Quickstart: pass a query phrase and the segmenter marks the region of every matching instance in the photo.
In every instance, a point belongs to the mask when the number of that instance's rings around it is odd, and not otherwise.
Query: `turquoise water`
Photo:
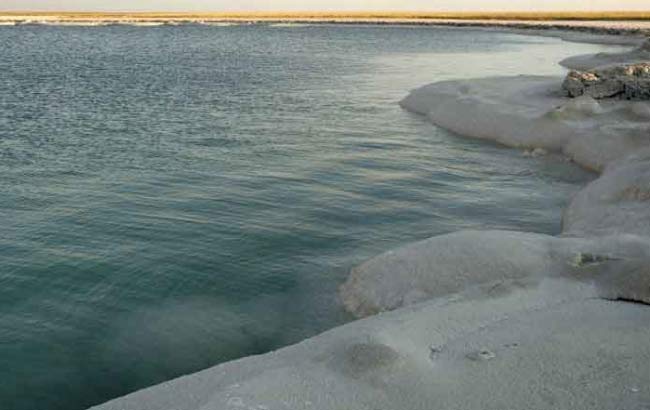
[[[436,80],[522,73],[561,74],[555,62],[568,55],[604,50],[602,46],[564,43],[558,40],[479,31],[424,28],[352,26],[254,27],[53,27],[29,26],[0,28],[0,324],[0,408],[13,410],[80,409],[158,382],[245,355],[260,353],[292,343],[349,320],[336,299],[336,289],[352,266],[383,251],[408,242],[464,228],[530,230],[557,234],[563,206],[590,175],[560,160],[523,158],[520,152],[454,136],[399,108],[396,102],[412,88]]]

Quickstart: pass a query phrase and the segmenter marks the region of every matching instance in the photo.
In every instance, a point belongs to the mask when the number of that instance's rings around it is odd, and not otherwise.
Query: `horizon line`
[[[89,13],[94,12],[117,13],[140,13],[144,12],[181,13],[236,13],[240,14],[249,13],[306,13],[310,14],[315,13],[348,13],[352,14],[363,13],[419,13],[428,14],[432,13],[461,14],[486,12],[503,13],[521,13],[525,14],[536,13],[592,13],[604,11],[627,13],[650,12],[650,7],[646,10],[606,9],[597,9],[583,10],[579,9],[563,10],[559,9],[553,10],[538,9],[534,10],[498,9],[471,9],[464,10],[442,9],[438,10],[410,9],[399,10],[395,9],[355,9],[347,10],[343,9],[299,10],[286,9],[264,10],[248,10],[244,9],[236,10],[178,10],[164,9],[156,10],[152,9],[132,10],[127,9],[115,10],[88,10],[60,9],[56,10],[40,9],[3,9],[0,6],[0,12],[16,12],[73,13]]]
[[[537,16],[560,17],[600,17],[605,13],[615,16],[639,16],[650,17],[650,10],[632,10],[610,9],[586,10],[537,10],[527,11],[505,10],[477,10],[455,11],[442,10],[438,11],[408,10],[318,10],[309,11],[289,10],[265,11],[267,10],[216,11],[143,10],[20,10],[14,9],[6,10],[0,9],[0,14],[9,15],[29,14],[42,15],[154,15],[177,16],[253,16],[257,17],[264,16],[272,17],[283,16],[311,16],[366,17],[391,17],[406,16],[429,17],[465,17],[478,16],[483,17],[487,16],[504,17],[527,16],[533,17]]]

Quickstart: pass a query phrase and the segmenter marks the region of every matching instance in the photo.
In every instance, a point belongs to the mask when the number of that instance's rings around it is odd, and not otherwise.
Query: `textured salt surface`
[[[440,408],[487,409],[519,408],[534,409],[645,409],[650,401],[650,343],[650,308],[643,303],[650,303],[650,206],[650,134],[647,103],[599,102],[589,99],[568,100],[559,93],[561,78],[515,77],[439,83],[416,90],[401,103],[405,108],[427,116],[432,122],[471,137],[493,140],[513,147],[538,148],[560,152],[583,165],[602,172],[602,176],[577,195],[566,212],[562,237],[498,231],[461,232],[434,238],[383,254],[354,270],[341,292],[346,306],[359,316],[400,308],[339,327],[302,343],[264,355],[235,361],[132,394],[97,407],[101,409],[359,409],[396,408],[408,410]]]
[[[606,164],[622,158],[647,146],[650,141],[650,123],[644,113],[650,107],[649,103],[621,101],[600,103],[590,98],[570,99],[564,97],[560,85],[563,78],[521,76],[517,77],[493,78],[466,81],[455,81],[431,84],[414,91],[400,103],[406,109],[427,116],[433,123],[466,136],[491,140],[511,147],[526,148],[538,147],[563,153],[581,165],[594,170],[602,170]]]
[[[565,278],[593,283],[610,297],[605,288],[613,275],[623,278],[641,271],[650,278],[650,242],[644,237],[633,235],[614,235],[592,238],[554,237],[530,233],[499,231],[464,231],[432,238],[391,251],[372,259],[354,270],[349,279],[342,287],[341,294],[347,309],[360,317],[366,316],[474,288],[479,292],[487,290],[488,295],[497,296],[509,284],[546,277]],[[638,294],[620,294],[615,297],[647,301],[650,292],[643,292],[643,297]]]
[[[355,322],[301,343],[269,354],[229,363],[149,389],[103,405],[101,409],[189,410],[194,409],[416,409],[449,408],[480,409],[523,408],[611,409],[623,404],[627,409],[641,408],[650,398],[650,369],[647,365],[650,309],[638,304],[612,302],[594,298],[594,288],[548,279],[544,281],[503,285],[498,297],[482,293],[466,293],[436,300]]]

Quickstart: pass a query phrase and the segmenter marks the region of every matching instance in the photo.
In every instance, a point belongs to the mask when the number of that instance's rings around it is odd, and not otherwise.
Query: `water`
[[[158,382],[245,355],[261,353],[302,339],[349,320],[336,300],[336,289],[352,266],[383,251],[408,242],[464,228],[493,228],[558,233],[562,207],[590,175],[560,160],[523,158],[518,151],[456,137],[399,108],[396,103],[411,88],[436,80],[522,73],[561,74],[554,62],[569,55],[604,50],[602,46],[564,43],[558,40],[476,31],[426,28],[349,26],[262,27],[25,27],[0,27],[0,408],[14,410],[77,410]]]

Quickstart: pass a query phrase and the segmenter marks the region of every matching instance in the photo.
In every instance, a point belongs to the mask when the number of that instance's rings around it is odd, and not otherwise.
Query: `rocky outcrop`
[[[587,71],[571,71],[565,79],[562,87],[570,97],[578,97],[586,95],[596,99],[613,98],[621,98],[629,100],[650,100],[650,62],[612,67]]]

